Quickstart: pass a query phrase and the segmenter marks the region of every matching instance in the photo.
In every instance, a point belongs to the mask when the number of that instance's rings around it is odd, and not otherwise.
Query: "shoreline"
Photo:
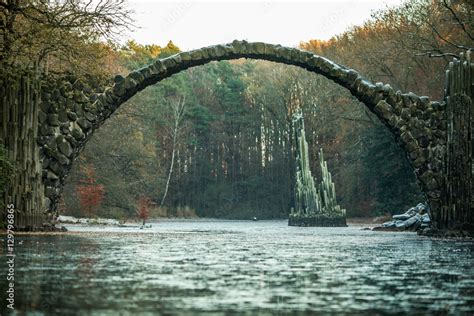
[[[14,236],[44,236],[75,235],[80,236],[122,234],[120,235],[137,234],[155,234],[160,232],[146,230],[136,231],[130,231],[126,228],[138,228],[141,226],[141,222],[138,221],[134,222],[126,222],[122,224],[124,226],[101,224],[78,224],[60,222],[56,224],[55,229],[43,231],[15,231]],[[252,220],[236,220],[230,219],[208,218],[156,218],[148,221],[146,224],[157,224],[165,222],[180,222],[184,223],[189,222],[237,222],[241,223],[246,222],[256,222]],[[347,221],[348,227],[353,227],[361,229],[370,228],[370,230],[377,225],[376,218],[349,218]],[[64,230],[62,229],[68,227],[86,227],[105,228],[109,227],[124,228],[124,231],[78,231]],[[256,221],[257,222],[288,221],[288,219],[264,219]],[[0,229],[0,236],[7,236],[7,229]],[[326,229],[331,227],[322,227]]]
[[[14,236],[57,236],[74,235],[78,236],[105,235],[124,235],[147,234],[156,234],[161,232],[147,230],[133,231],[127,230],[127,228],[138,228],[143,225],[138,221],[135,222],[126,222],[121,225],[66,223],[61,222],[56,224],[55,229],[40,231],[15,231]],[[382,230],[374,230],[373,228],[377,227],[385,221],[386,217],[376,217],[374,218],[348,218],[347,221],[348,228],[357,228],[360,230],[370,231],[376,233],[411,233],[415,234],[416,232],[412,231],[390,229]],[[474,236],[472,232],[461,230],[456,230],[440,231],[433,229],[426,233],[417,233],[421,237],[448,239],[465,239],[472,240]],[[157,224],[165,222],[180,222],[184,223],[189,222],[237,222],[241,223],[246,222],[255,222],[252,220],[237,220],[213,218],[156,218],[148,221],[147,224]],[[85,227],[106,228],[108,227],[123,228],[123,231],[102,231],[98,230],[94,231],[66,230],[65,226],[74,227]],[[288,219],[263,219],[256,222],[289,221]],[[0,229],[0,236],[7,236],[7,229]],[[329,227],[321,227],[324,228],[331,228]]]
[[[103,224],[94,223],[94,224],[60,222],[57,222],[54,230],[22,231],[15,231],[15,235],[42,235],[49,234],[54,235],[76,233],[87,233],[84,232],[61,230],[64,226],[77,227],[114,227],[129,228],[142,226],[140,221],[131,221],[129,222],[124,222],[119,225]],[[155,218],[150,220],[145,224],[158,224],[164,222],[211,222],[209,223],[216,222],[259,222],[282,221],[288,221],[288,218],[274,219],[262,219],[255,221],[251,220],[237,219],[204,218]],[[377,225],[373,218],[349,218],[347,221],[348,226],[360,227],[364,226],[373,226]],[[5,229],[0,229],[0,235],[7,235],[7,230]]]

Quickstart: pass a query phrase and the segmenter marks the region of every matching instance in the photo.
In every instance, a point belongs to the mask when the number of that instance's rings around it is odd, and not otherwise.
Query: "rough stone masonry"
[[[77,158],[92,135],[118,107],[141,90],[181,71],[213,61],[247,58],[267,60],[300,67],[314,73],[322,75],[347,89],[388,127],[405,152],[434,214],[440,211],[443,202],[444,166],[446,151],[446,119],[444,102],[431,101],[428,97],[396,91],[389,85],[378,82],[374,84],[364,78],[358,72],[307,51],[259,42],[234,41],[228,44],[212,46],[186,52],[182,52],[164,59],[157,60],[150,65],[132,72],[126,77],[118,76],[114,77],[114,84],[100,93],[95,93],[81,81],[71,82],[67,81],[57,85],[44,87],[41,99],[38,140],[43,171],[47,212],[53,219],[57,214],[57,206],[65,180],[71,168],[73,161]]]

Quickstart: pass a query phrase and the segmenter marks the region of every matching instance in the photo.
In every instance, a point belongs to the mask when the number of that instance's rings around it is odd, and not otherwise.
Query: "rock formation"
[[[427,229],[431,226],[431,220],[428,207],[422,203],[420,203],[416,206],[411,208],[403,214],[395,215],[392,216],[393,220],[386,222],[379,226],[373,228],[374,231],[415,231]]]
[[[289,217],[289,226],[346,226],[346,212],[337,203],[336,199],[335,186],[332,180],[331,174],[328,170],[327,163],[324,159],[322,149],[320,149],[319,155],[322,178],[321,182],[317,187],[311,172],[309,163],[308,144],[305,137],[304,121],[301,109],[294,114],[293,118],[294,140],[296,149],[295,152],[296,168],[295,185],[295,206],[292,210]]]

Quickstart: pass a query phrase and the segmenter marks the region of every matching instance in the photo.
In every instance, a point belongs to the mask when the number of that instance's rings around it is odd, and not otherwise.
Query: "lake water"
[[[362,231],[360,227],[336,228],[309,228],[287,227],[287,221],[246,221],[171,220],[155,223],[148,229],[108,227],[68,227],[73,233],[60,235],[16,236],[15,290],[17,314],[46,315],[93,315],[164,314],[306,314],[323,313],[344,314],[439,314],[472,315],[474,311],[474,243],[470,241],[436,240],[410,233],[399,233]],[[6,265],[1,268],[2,316],[5,311]],[[1,264],[5,262],[5,237],[1,236],[3,241]]]

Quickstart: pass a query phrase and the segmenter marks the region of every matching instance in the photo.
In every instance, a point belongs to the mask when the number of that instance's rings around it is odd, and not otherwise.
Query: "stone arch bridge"
[[[472,86],[470,79],[472,68],[462,71],[462,63],[471,65],[469,53],[461,62],[451,63],[451,71],[447,76],[456,77],[469,74],[468,84],[461,85],[454,79],[448,80],[445,101],[433,101],[424,96],[396,91],[387,84],[371,83],[356,71],[306,51],[258,42],[235,41],[229,44],[212,46],[178,54],[159,60],[141,69],[131,72],[127,77],[115,76],[113,86],[98,94],[89,94],[78,85],[67,84],[42,94],[38,111],[37,143],[42,170],[39,188],[44,190],[44,197],[39,205],[35,206],[46,214],[46,219],[54,219],[63,185],[74,161],[93,134],[118,107],[141,90],[186,69],[213,61],[247,58],[267,60],[297,66],[325,77],[344,87],[380,119],[389,129],[405,152],[430,206],[435,224],[440,228],[449,228],[453,229],[471,227],[473,222],[472,195],[472,147],[464,148],[461,154],[471,158],[463,165],[458,165],[456,151],[472,141],[472,109],[467,114],[468,134],[463,134],[467,130],[457,131],[456,121],[452,118],[460,115],[459,110],[449,110],[449,96],[464,108],[471,109]],[[26,220],[23,224],[25,229],[35,229],[28,224]],[[450,164],[457,164],[458,169],[449,170]],[[26,209],[25,214],[36,211]]]

